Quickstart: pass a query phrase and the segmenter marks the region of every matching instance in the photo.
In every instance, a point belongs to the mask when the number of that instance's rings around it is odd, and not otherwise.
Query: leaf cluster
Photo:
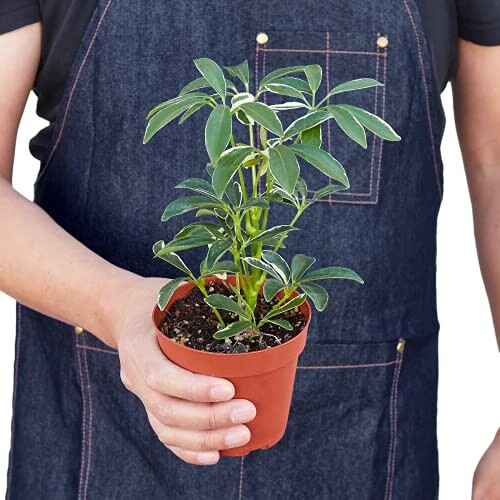
[[[144,142],[148,142],[164,127],[178,117],[181,124],[203,109],[209,110],[204,129],[205,144],[209,162],[206,167],[207,179],[201,176],[185,180],[175,187],[191,192],[170,202],[163,212],[162,221],[167,222],[174,217],[194,211],[196,221],[183,227],[170,242],[158,241],[153,247],[154,256],[164,260],[182,272],[182,276],[166,284],[159,293],[158,305],[164,309],[180,281],[191,281],[200,289],[222,324],[215,338],[226,338],[248,330],[257,332],[267,321],[289,330],[292,325],[278,317],[283,313],[297,307],[309,297],[318,311],[324,311],[328,301],[328,292],[317,281],[327,279],[349,279],[362,283],[362,279],[352,270],[341,267],[330,267],[309,271],[316,259],[301,254],[295,255],[289,265],[279,253],[289,234],[297,229],[296,224],[303,212],[320,199],[333,193],[350,187],[348,177],[341,163],[322,147],[322,126],[330,120],[336,121],[344,135],[363,148],[367,147],[366,133],[370,132],[388,141],[397,141],[401,139],[388,123],[364,109],[346,104],[330,104],[330,97],[348,92],[354,92],[383,85],[374,79],[364,78],[342,83],[330,89],[320,99],[318,94],[322,83],[322,67],[317,65],[287,67],[272,71],[263,78],[254,93],[250,93],[250,74],[247,60],[236,66],[223,68],[210,59],[203,58],[193,61],[201,76],[184,86],[177,96],[156,106],[148,114]],[[208,276],[225,277],[228,273],[236,275],[235,300],[221,295],[209,295],[203,284]],[[272,227],[268,226],[269,213],[276,203],[290,206],[294,214],[289,220]],[[312,168],[325,178],[325,186],[310,194],[301,173],[301,168]],[[206,247],[206,253],[197,270],[189,269],[179,255],[183,250]],[[260,290],[268,303],[279,294],[279,298],[264,318],[257,321],[254,312]],[[229,310],[238,316],[238,320],[226,326],[218,313],[219,309]],[[269,105],[262,101],[265,93],[279,94],[285,102]],[[236,137],[237,121],[248,129],[247,137]],[[287,111],[302,112],[300,117],[286,124]]]

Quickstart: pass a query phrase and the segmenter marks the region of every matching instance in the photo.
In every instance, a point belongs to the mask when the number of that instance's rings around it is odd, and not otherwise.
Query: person
[[[494,0],[364,0],[280,2],[274,0],[247,2],[100,0],[61,2],[54,0],[3,0],[0,10],[0,257],[0,288],[18,300],[13,427],[7,497],[11,500],[85,498],[112,499],[202,498],[433,499],[438,495],[436,416],[438,324],[435,303],[435,232],[443,185],[439,148],[445,122],[438,96],[450,79],[453,83],[457,125],[472,201],[479,257],[500,345],[500,242],[497,219],[500,208],[500,86],[500,4]],[[174,96],[183,84],[197,76],[191,60],[206,56],[228,66],[248,59],[257,81],[278,66],[321,63],[328,84],[360,77],[377,77],[385,86],[344,98],[349,103],[360,104],[386,119],[402,135],[402,143],[384,143],[370,136],[368,152],[338,139],[334,126],[323,131],[324,139],[346,167],[352,187],[313,208],[292,244],[297,254],[315,246],[322,264],[331,265],[333,258],[363,275],[364,287],[331,284],[334,306],[315,317],[299,365],[287,432],[278,446],[240,458],[220,457],[218,451],[245,443],[251,438],[247,426],[259,410],[249,401],[234,398],[234,387],[228,380],[194,374],[171,363],[159,350],[151,322],[151,310],[168,271],[150,255],[152,242],[172,235],[188,218],[161,225],[160,212],[175,195],[172,188],[187,176],[201,176],[205,165],[202,127],[195,119],[162,133],[143,147],[144,115],[160,100]],[[38,113],[50,123],[31,141],[31,151],[41,163],[33,204],[11,188],[16,132],[30,90],[38,95]],[[474,477],[474,500],[500,498],[500,433],[482,459]],[[316,178],[304,172],[313,191]],[[200,257],[193,253],[187,262],[195,264]]]

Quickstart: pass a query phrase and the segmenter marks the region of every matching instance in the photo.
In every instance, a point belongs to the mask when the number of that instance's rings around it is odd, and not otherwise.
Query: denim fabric
[[[255,80],[282,65],[321,63],[329,86],[352,78],[375,77],[387,86],[342,96],[341,101],[360,105],[386,118],[403,137],[402,143],[384,143],[370,135],[366,152],[345,138],[334,124],[324,128],[324,145],[344,164],[353,187],[309,209],[299,223],[300,231],[290,236],[287,247],[317,257],[320,265],[350,266],[366,280],[365,285],[338,281],[327,284],[332,300],[326,311],[313,317],[307,346],[299,362],[288,429],[282,441],[272,450],[255,452],[243,459],[223,458],[218,466],[205,468],[183,464],[160,444],[149,427],[141,403],[120,385],[118,356],[87,332],[76,338],[72,328],[21,306],[19,316],[15,402],[9,493],[12,500],[92,498],[101,499],[290,498],[427,500],[437,497],[438,479],[435,428],[437,377],[437,320],[435,289],[436,222],[442,194],[442,167],[439,152],[439,96],[434,94],[430,62],[418,12],[413,0],[368,0],[280,2],[276,0],[246,2],[101,0],[91,21],[67,83],[65,98],[54,132],[52,153],[42,166],[36,188],[35,201],[76,238],[113,263],[146,276],[176,276],[175,270],[151,257],[152,242],[172,237],[193,215],[182,216],[162,225],[159,220],[164,206],[180,193],[172,189],[181,179],[203,175],[206,162],[200,116],[180,126],[171,125],[143,147],[144,116],[158,101],[174,96],[185,82],[197,77],[192,59],[206,56],[228,66],[248,58]],[[304,165],[303,174],[312,191],[327,183]],[[254,37],[262,30],[270,36],[267,45],[257,46]],[[201,256],[195,251],[183,255],[195,267]],[[376,44],[381,34],[390,41],[384,49]],[[406,341],[404,354],[396,350],[400,338]],[[283,207],[279,216],[290,217]]]

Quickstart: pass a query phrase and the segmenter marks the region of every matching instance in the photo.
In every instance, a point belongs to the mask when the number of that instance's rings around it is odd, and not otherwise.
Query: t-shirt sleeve
[[[38,0],[0,0],[0,34],[2,34],[33,23],[40,21],[41,17]]]
[[[478,44],[491,46],[500,45],[500,0],[457,0],[458,19],[459,27],[459,34],[461,38]]]

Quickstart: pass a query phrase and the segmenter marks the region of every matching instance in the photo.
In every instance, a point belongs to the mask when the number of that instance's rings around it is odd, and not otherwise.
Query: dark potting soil
[[[159,328],[162,333],[178,343],[194,349],[218,353],[240,353],[258,351],[272,348],[292,339],[302,331],[306,323],[306,318],[297,307],[276,317],[276,319],[285,319],[293,326],[293,330],[287,330],[271,323],[265,323],[259,332],[247,331],[225,340],[218,340],[213,338],[214,333],[220,328],[220,324],[212,310],[205,302],[202,294],[196,286],[187,296],[174,302],[160,323]],[[232,290],[223,283],[207,281],[206,288],[209,294],[221,294],[235,298]],[[260,295],[255,310],[255,314],[258,321],[277,303],[277,299],[268,302]],[[226,325],[239,319],[236,314],[219,309],[219,312]]]

